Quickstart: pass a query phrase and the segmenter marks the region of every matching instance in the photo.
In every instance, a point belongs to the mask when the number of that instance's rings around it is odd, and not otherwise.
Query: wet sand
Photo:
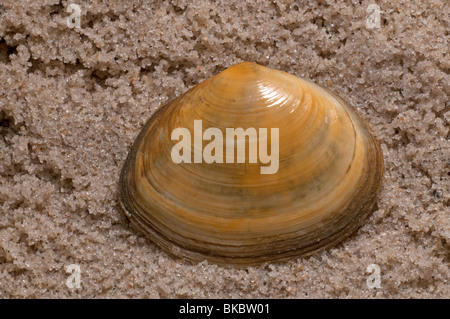
[[[379,28],[368,18],[377,12],[367,10],[372,1],[352,1],[265,1],[175,1],[171,4],[159,1],[93,1],[81,4],[80,28],[67,23],[69,1],[1,1],[0,10],[0,298],[112,298],[417,298],[450,298],[450,200],[449,85],[449,8],[444,1],[377,1],[381,11]],[[243,268],[217,266],[206,262],[194,263],[172,257],[154,245],[130,225],[117,203],[117,187],[119,172],[132,142],[148,117],[161,106],[196,84],[240,61],[251,61],[310,79],[343,97],[366,119],[379,139],[384,153],[386,170],[376,210],[356,233],[336,247],[312,256],[279,263]],[[380,288],[369,288],[367,267],[372,264],[380,266]],[[70,265],[79,265],[80,286],[67,270]]]

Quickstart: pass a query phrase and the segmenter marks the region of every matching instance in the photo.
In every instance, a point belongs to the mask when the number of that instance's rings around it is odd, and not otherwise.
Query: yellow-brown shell
[[[373,209],[383,174],[383,158],[378,142],[365,122],[343,101],[322,87],[287,73],[247,62],[233,66],[206,80],[163,107],[150,118],[139,134],[126,160],[120,177],[119,194],[120,203],[131,222],[160,247],[176,255],[195,260],[206,260],[223,264],[254,264],[310,254],[338,243],[359,227]],[[279,128],[279,168],[275,174],[261,174],[262,163],[173,163],[170,152],[177,141],[171,140],[171,132],[180,126],[194,132],[194,120],[202,120],[204,132],[207,128],[219,128],[225,134],[226,128]],[[209,142],[203,141],[202,148]]]

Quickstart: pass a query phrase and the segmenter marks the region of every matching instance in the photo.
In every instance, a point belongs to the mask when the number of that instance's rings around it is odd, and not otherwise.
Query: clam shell
[[[377,140],[366,123],[342,100],[327,90],[313,83],[284,72],[264,67],[254,63],[245,62],[233,66],[199,84],[163,107],[150,118],[140,132],[124,164],[119,183],[119,198],[121,206],[132,223],[159,246],[175,255],[194,260],[206,260],[221,264],[251,264],[282,260],[290,257],[307,255],[338,243],[358,228],[373,209],[383,174],[383,157]],[[267,132],[266,147],[274,153],[272,159],[279,166],[275,173],[262,174],[261,167],[268,167],[260,160],[251,162],[249,155],[244,163],[237,163],[235,148],[234,163],[207,162],[175,163],[171,156],[174,146],[180,141],[171,139],[174,128],[186,128],[193,133],[195,120],[202,120],[202,133],[209,128],[220,128],[225,142],[227,128],[256,128],[279,129],[278,151],[271,146],[277,141]],[[192,134],[191,158],[199,147],[203,148],[209,143],[207,139],[196,145]],[[244,139],[249,153],[249,139]]]

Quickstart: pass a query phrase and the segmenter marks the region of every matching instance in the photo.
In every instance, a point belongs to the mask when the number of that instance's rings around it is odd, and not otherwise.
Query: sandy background
[[[450,154],[449,131],[450,113],[449,4],[444,1],[376,1],[381,9],[381,28],[366,28],[367,8],[373,1],[140,1],[72,1],[81,4],[81,29],[68,28],[66,24],[68,1],[10,1],[0,0],[0,297],[96,297],[174,298],[185,297],[354,298],[359,297],[450,298],[450,218],[449,203]],[[205,262],[194,264],[171,257],[144,238],[129,224],[116,201],[119,172],[132,142],[147,118],[159,107],[201,81],[239,61],[252,61],[310,79],[347,99],[367,120],[380,140],[385,158],[386,171],[377,209],[357,233],[334,248],[307,258],[241,269],[212,265]],[[381,288],[369,289],[366,284],[369,264],[378,264],[381,271]],[[69,289],[66,285],[70,263],[81,266],[81,288]]]

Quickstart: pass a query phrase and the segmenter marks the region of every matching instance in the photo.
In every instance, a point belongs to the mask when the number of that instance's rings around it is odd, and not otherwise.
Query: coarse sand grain
[[[357,298],[450,298],[450,278],[450,153],[449,132],[450,112],[449,3],[443,0],[375,1],[341,1],[328,0],[300,1],[233,1],[117,1],[1,0],[0,9],[0,298]],[[370,124],[380,141],[385,159],[386,171],[376,210],[355,234],[335,247],[318,254],[281,263],[241,268],[219,266],[205,262],[193,263],[175,258],[158,248],[130,225],[117,203],[118,176],[131,144],[146,120],[158,108],[196,84],[240,61],[251,61],[309,79],[345,98]],[[370,288],[368,267],[371,263],[379,266],[381,282],[378,288]],[[78,288],[68,268],[78,264],[81,282]],[[80,5],[80,28],[69,9],[72,3]],[[380,15],[379,26],[375,25],[378,7]]]

